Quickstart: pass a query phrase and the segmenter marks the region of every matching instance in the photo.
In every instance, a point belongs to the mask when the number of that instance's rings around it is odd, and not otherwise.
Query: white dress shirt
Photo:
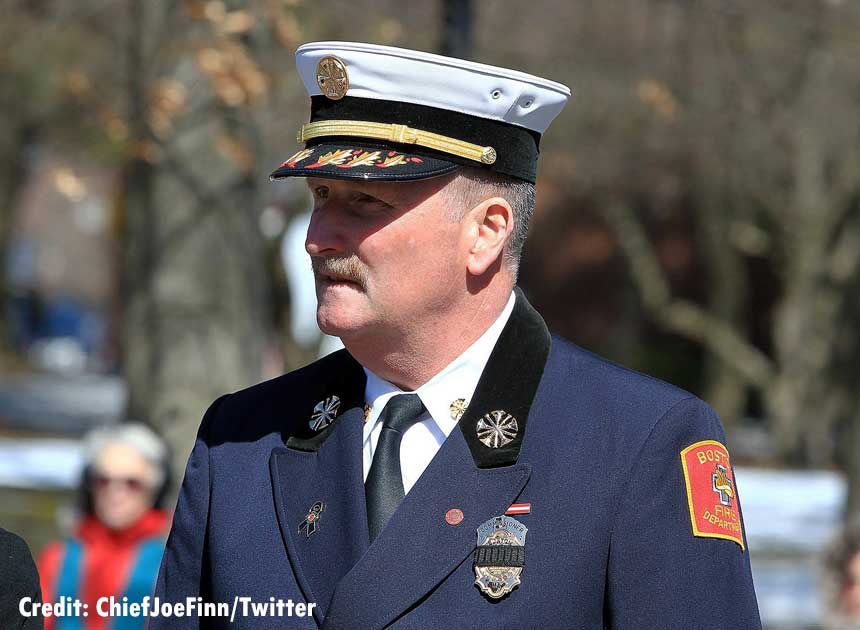
[[[471,399],[491,353],[514,307],[515,296],[512,292],[505,307],[498,317],[474,343],[443,369],[415,391],[423,402],[425,410],[419,421],[405,432],[402,439],[400,453],[404,491],[408,493],[456,425],[458,420],[451,417],[451,403],[462,398],[467,404]],[[389,399],[398,394],[408,393],[364,367],[367,378],[364,401],[371,407],[363,432],[363,472],[365,481],[371,466],[382,425],[380,415]]]

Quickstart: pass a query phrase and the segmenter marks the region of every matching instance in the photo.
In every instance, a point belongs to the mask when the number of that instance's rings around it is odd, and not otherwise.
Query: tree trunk
[[[202,156],[215,156],[214,139],[218,137],[217,119],[164,141],[156,154],[147,122],[147,77],[144,59],[145,12],[155,5],[134,2],[129,5],[128,67],[130,128],[132,153],[125,168],[123,239],[124,292],[123,337],[123,367],[128,380],[130,395],[128,417],[150,423],[165,437],[173,451],[173,474],[180,480],[204,410],[218,395],[256,383],[261,375],[262,351],[268,332],[264,256],[256,220],[260,196],[254,181],[248,177],[219,191],[217,182],[236,178],[224,161],[207,164],[205,180],[194,172]]]

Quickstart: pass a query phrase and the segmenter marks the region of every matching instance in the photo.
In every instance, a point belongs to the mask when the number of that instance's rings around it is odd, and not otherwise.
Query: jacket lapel
[[[306,601],[315,602],[314,615],[320,624],[325,616],[329,601],[336,585],[367,549],[369,538],[364,497],[362,451],[363,409],[365,378],[362,368],[344,350],[330,361],[329,369],[324,372],[308,397],[309,402],[299,423],[294,423],[293,435],[284,435],[286,446],[273,449],[269,462],[273,493],[279,528],[293,572]],[[341,403],[339,413],[331,425],[315,432],[307,428],[316,400],[325,400],[333,395],[337,395]],[[308,516],[314,505],[321,502],[324,508],[308,523]]]
[[[317,603],[318,621],[322,621],[335,586],[365,551],[368,545],[368,533],[361,461],[363,413],[358,407],[348,411],[318,451],[303,451],[287,447],[274,449],[270,458],[270,469],[279,525],[289,559],[300,587],[307,601]],[[312,507],[321,501],[325,508],[311,524],[305,522]]]
[[[475,548],[477,527],[491,517],[503,514],[525,486],[531,471],[530,466],[522,464],[492,469],[481,469],[476,466],[461,431],[454,431],[365,554],[337,585],[322,628],[330,630],[353,628],[376,629],[388,625],[432,589],[472,554]],[[459,508],[464,516],[460,524],[450,525],[446,520],[446,511]],[[475,588],[469,583],[462,586],[464,590]]]

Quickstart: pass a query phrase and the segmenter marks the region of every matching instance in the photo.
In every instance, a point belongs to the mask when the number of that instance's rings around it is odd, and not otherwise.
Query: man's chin
[[[364,306],[350,300],[341,300],[321,299],[318,304],[317,313],[317,322],[320,330],[326,334],[343,338],[353,336],[366,328],[367,323],[361,315]]]
[[[326,319],[321,321],[318,317],[318,322],[320,330],[327,335],[341,338],[342,340],[356,337],[365,327],[357,325],[353,322]]]

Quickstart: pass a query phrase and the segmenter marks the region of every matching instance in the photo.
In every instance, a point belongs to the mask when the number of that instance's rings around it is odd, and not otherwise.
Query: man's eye
[[[329,195],[329,191],[328,187],[322,186],[313,188],[313,196],[317,199],[327,199]]]
[[[361,204],[368,205],[388,206],[387,203],[377,198],[364,194],[360,194],[362,195],[357,196],[356,201]]]

